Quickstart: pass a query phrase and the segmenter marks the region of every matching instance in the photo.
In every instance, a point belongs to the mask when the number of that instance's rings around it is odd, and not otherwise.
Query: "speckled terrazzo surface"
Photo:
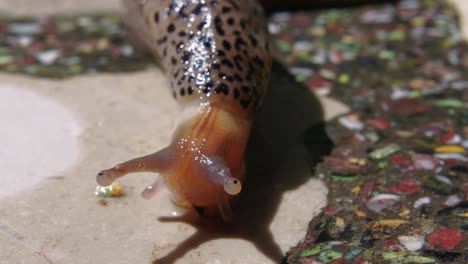
[[[322,214],[312,221],[305,241],[292,252],[288,259],[289,263],[363,263],[367,261],[374,263],[425,263],[446,262],[465,263],[468,257],[464,253],[468,244],[465,236],[467,211],[466,193],[468,189],[468,159],[465,155],[468,146],[467,85],[467,46],[463,39],[457,21],[457,14],[447,3],[440,1],[402,1],[395,5],[381,5],[339,10],[327,10],[316,13],[277,14],[272,17],[271,29],[276,39],[276,51],[298,80],[317,92],[337,98],[351,107],[351,112],[327,124],[327,132],[336,146],[318,167],[316,175],[326,181],[330,190],[329,203]]]
[[[462,37],[457,20],[457,13],[445,1],[407,1],[394,5],[372,5],[347,9],[331,9],[294,13],[275,13],[270,20],[270,27],[274,40],[275,55],[287,67],[296,80],[318,94],[338,99],[352,108],[351,113],[341,116],[326,125],[327,133],[334,143],[334,149],[313,171],[329,188],[328,204],[321,215],[312,219],[304,241],[293,248],[285,261],[295,263],[466,263],[467,196],[468,160],[466,153],[468,146],[467,86],[468,48]],[[0,19],[0,71],[52,78],[62,78],[86,73],[136,71],[153,67],[153,63],[129,45],[121,28],[118,15],[60,16],[37,19],[24,18],[20,20]]]

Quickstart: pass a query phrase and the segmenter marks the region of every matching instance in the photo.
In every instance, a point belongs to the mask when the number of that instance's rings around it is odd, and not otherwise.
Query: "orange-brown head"
[[[241,182],[244,170],[244,151],[250,129],[250,120],[246,118],[238,118],[237,113],[232,111],[227,107],[219,107],[215,104],[196,109],[187,109],[194,112],[188,113],[176,131],[172,142],[169,148],[174,151],[174,159],[170,167],[162,173],[166,185],[174,195],[174,202],[179,205],[201,208],[208,212],[214,209],[219,209],[223,218],[228,218],[226,210],[229,210],[229,196],[238,194],[241,190]]]
[[[174,135],[172,143],[167,147],[153,154],[128,161],[120,164],[110,169],[99,172],[96,181],[103,186],[109,185],[115,180],[129,173],[147,171],[156,172],[160,174],[159,180],[145,189],[142,194],[145,198],[151,198],[163,183],[172,193],[173,200],[177,205],[185,207],[192,207],[207,214],[214,214],[218,211],[224,220],[229,221],[231,217],[230,203],[230,196],[239,194],[241,190],[241,182],[244,171],[244,152],[250,130],[251,120],[245,111],[234,111],[237,107],[232,108],[227,103],[222,107],[214,101],[213,103],[201,105],[192,108],[188,107]]]

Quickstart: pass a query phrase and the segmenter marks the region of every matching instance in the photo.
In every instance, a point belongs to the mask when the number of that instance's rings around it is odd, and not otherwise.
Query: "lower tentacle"
[[[152,184],[147,187],[142,191],[141,196],[145,199],[150,199],[152,198],[163,188],[164,184],[163,178],[160,175],[157,180]]]

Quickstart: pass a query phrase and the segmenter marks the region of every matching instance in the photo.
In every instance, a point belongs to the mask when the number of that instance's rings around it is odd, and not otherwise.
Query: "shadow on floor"
[[[279,263],[284,257],[278,245],[273,239],[272,234],[268,228],[276,213],[284,192],[295,189],[310,179],[315,164],[332,149],[332,143],[325,134],[322,109],[320,104],[310,91],[296,82],[280,64],[274,63],[269,89],[264,102],[264,107],[257,117],[246,153],[247,171],[243,190],[233,212],[234,219],[232,224],[227,225],[212,219],[198,219],[192,215],[176,219],[172,218],[161,218],[160,221],[183,221],[191,224],[198,228],[196,232],[165,257],[155,260],[153,264],[172,263],[192,249],[197,247],[207,241],[222,238],[240,238],[249,241],[266,256],[272,260]]]

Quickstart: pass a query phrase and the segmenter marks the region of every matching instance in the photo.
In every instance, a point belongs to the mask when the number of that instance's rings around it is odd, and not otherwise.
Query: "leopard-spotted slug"
[[[271,66],[266,19],[261,5],[255,0],[124,0],[129,29],[152,53],[163,69],[169,82],[171,95],[180,103],[182,110],[179,123],[169,146],[155,153],[119,164],[110,169],[100,171],[97,176],[98,184],[105,186],[128,173],[141,172],[152,172],[159,173],[158,179],[141,193],[144,198],[151,198],[163,184],[172,192],[172,199],[177,205],[195,208],[197,212],[209,215],[219,215],[226,221],[230,221],[232,216],[230,205],[231,197],[241,192],[241,183],[244,172],[244,154],[252,122],[265,94]]]

